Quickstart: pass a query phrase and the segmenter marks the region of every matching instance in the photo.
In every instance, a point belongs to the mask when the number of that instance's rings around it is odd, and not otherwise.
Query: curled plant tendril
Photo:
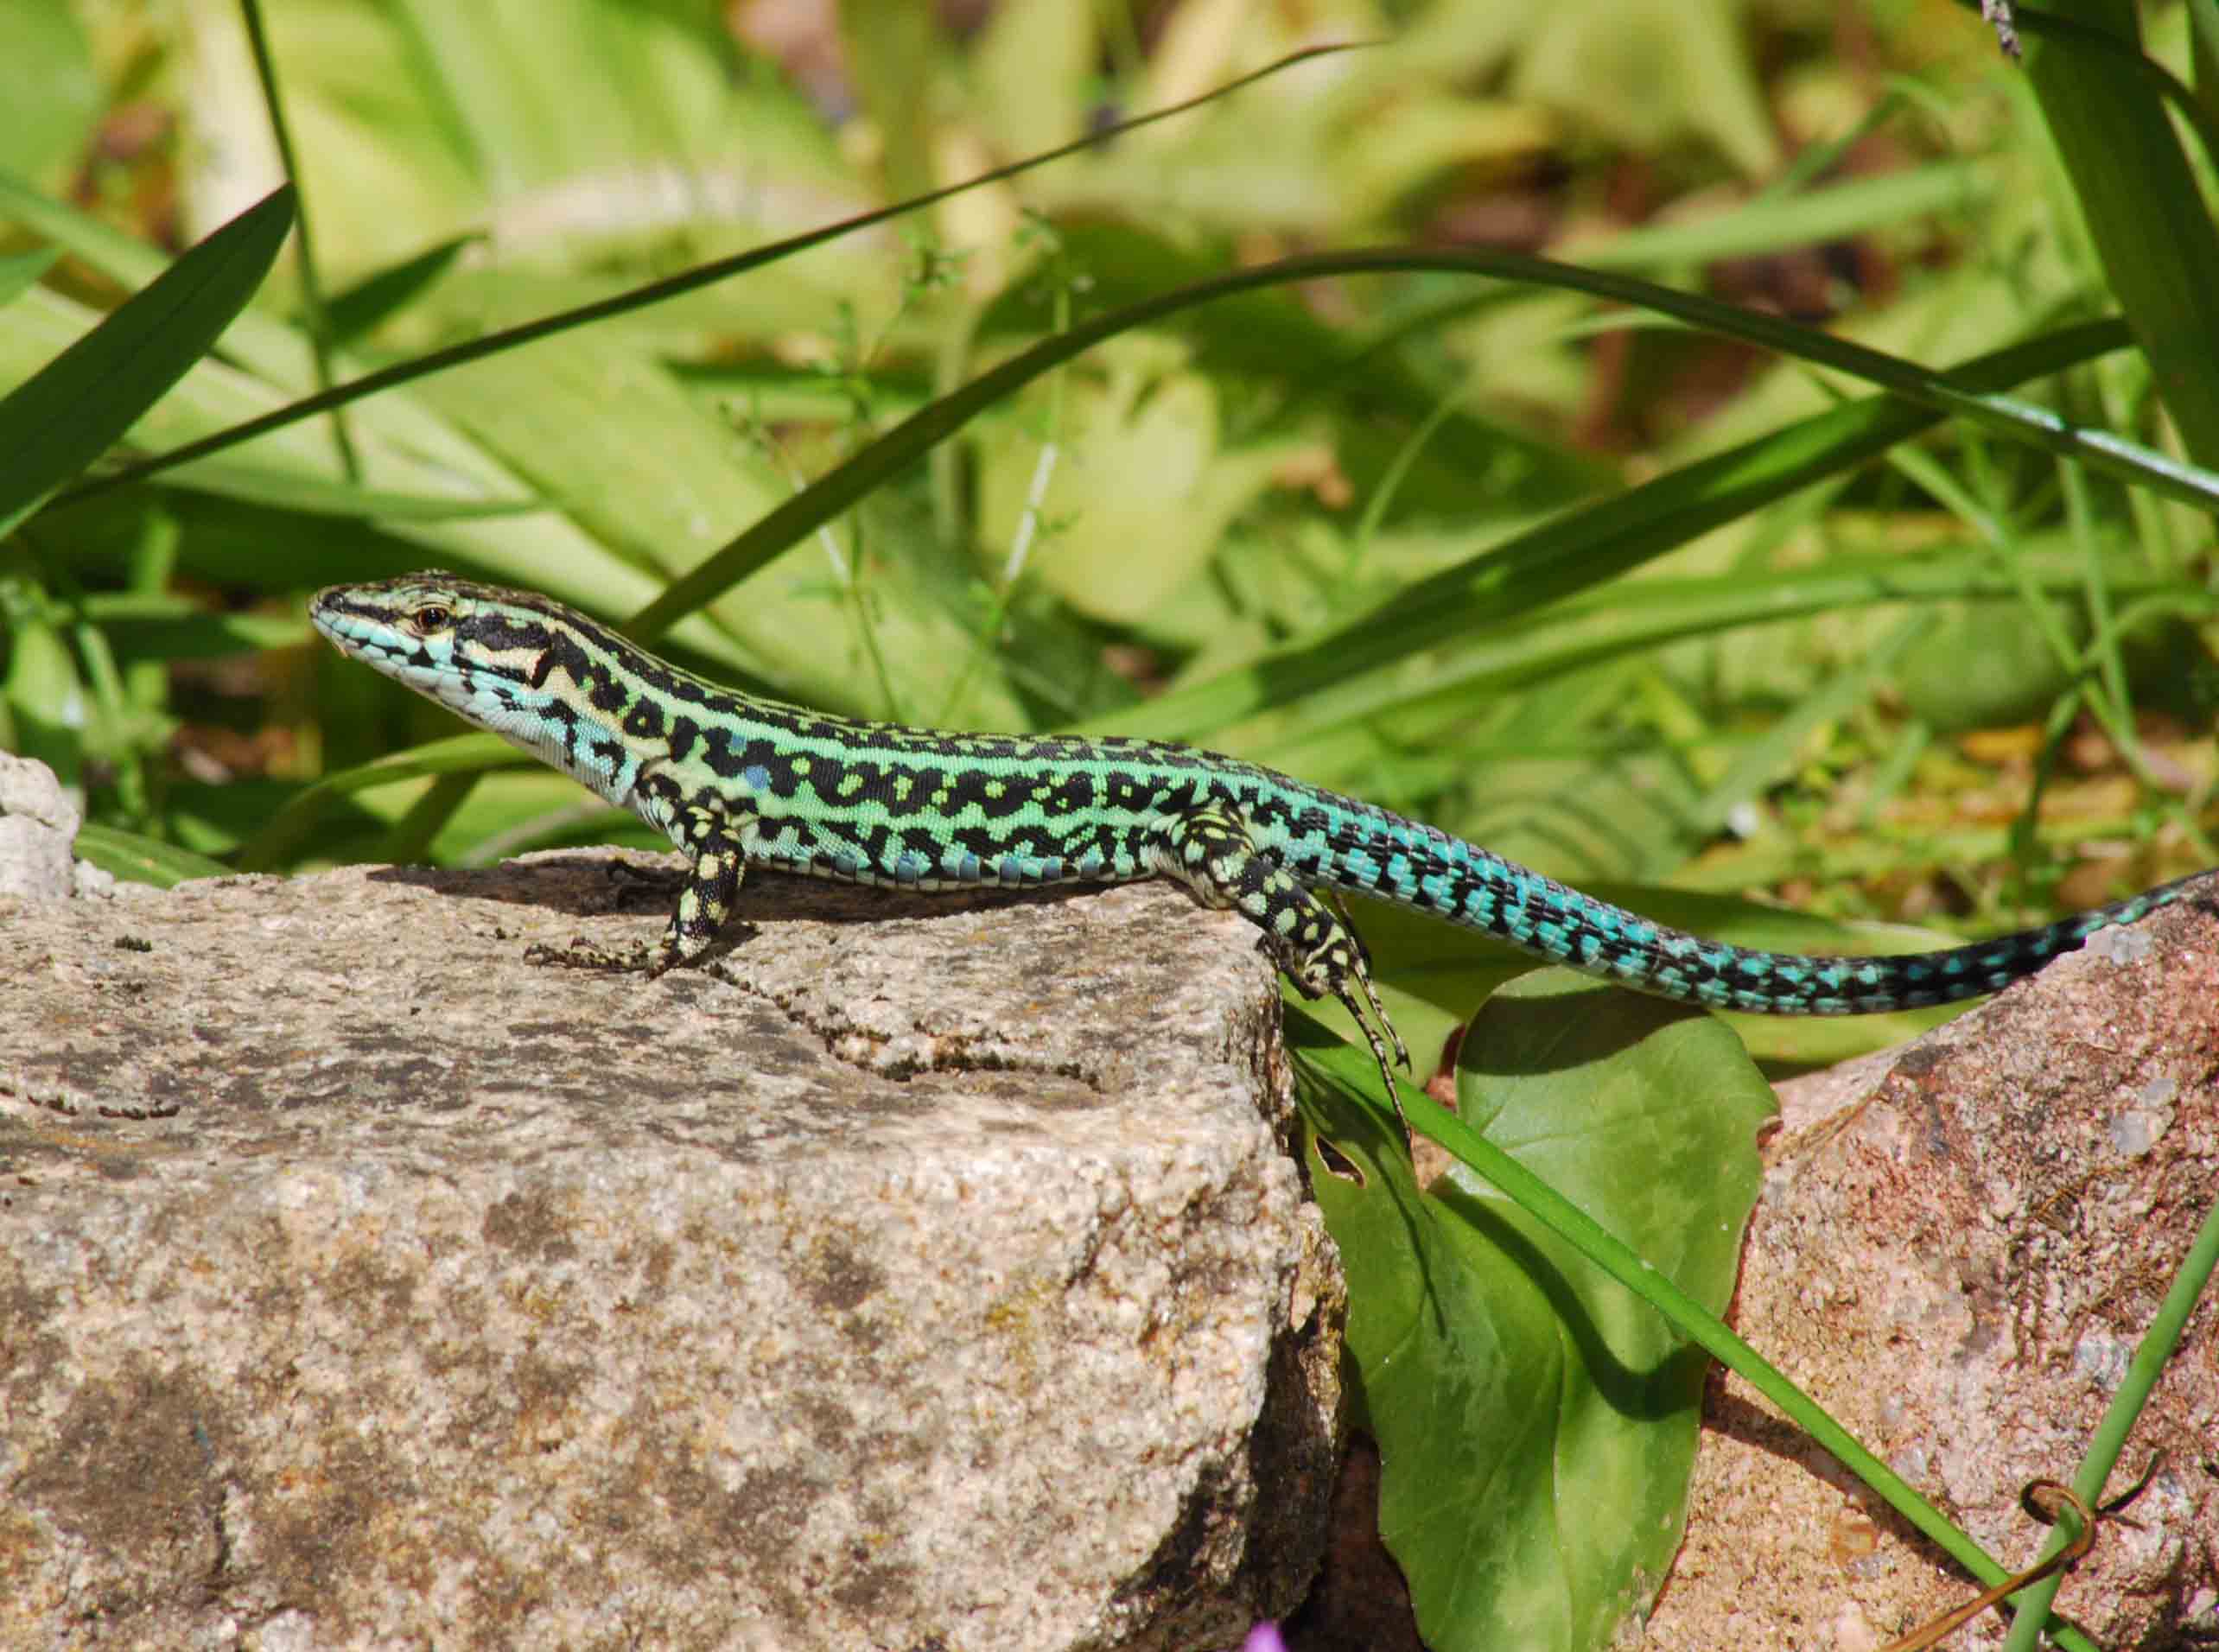
[[[2044,1478],[2031,1482],[2021,1490],[2020,1504],[2029,1515],[2045,1524],[2054,1524],[2068,1507],[2075,1518],[2076,1530],[2065,1547],[2036,1566],[1993,1585],[1977,1597],[1927,1622],[1914,1631],[1882,1649],[1880,1652],[1918,1652],[1935,1646],[1955,1630],[2017,1592],[2072,1566],[2093,1547],[2099,1521],[2116,1517],[2148,1487],[2164,1460],[2163,1452],[2155,1454],[2134,1484],[2123,1494],[2092,1509],[2068,1484]]]

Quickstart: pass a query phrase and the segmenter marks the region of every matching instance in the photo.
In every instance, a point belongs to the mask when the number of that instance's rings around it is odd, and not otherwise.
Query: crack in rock
[[[901,1083],[925,1074],[983,1072],[1029,1074],[1075,1081],[1098,1095],[1103,1088],[1099,1073],[1080,1060],[1048,1061],[1032,1058],[1020,1052],[977,1050],[971,1034],[937,1031],[913,1018],[907,1030],[924,1044],[923,1050],[874,1061],[867,1052],[890,1050],[899,1035],[860,1024],[839,1013],[814,1014],[794,996],[762,987],[718,967],[717,979],[776,1008],[790,1023],[821,1043],[829,1058],[862,1072]]]

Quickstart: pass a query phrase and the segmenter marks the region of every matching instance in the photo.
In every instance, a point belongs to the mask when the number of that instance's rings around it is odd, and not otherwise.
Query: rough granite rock
[[[655,981],[528,966],[525,943],[649,939],[675,886],[597,851],[532,856],[485,873],[353,868],[303,879],[217,879],[132,904],[0,902],[0,1645],[50,1647],[637,1646],[959,1651],[1222,1647],[1299,1598],[1321,1546],[1338,1412],[1339,1269],[1281,1141],[1288,1118],[1272,977],[1245,926],[1154,886],[1055,900],[903,896],[761,878],[741,898],[763,930],[715,966]]]
[[[1783,1086],[1783,1128],[1767,1146],[1768,1180],[1751,1228],[1733,1319],[1739,1332],[2006,1565],[2030,1565],[2047,1534],[2019,1509],[2020,1488],[2038,1477],[2069,1481],[2219,1187],[2219,879],[2203,898],[2104,936],[1977,1009],[1898,1050]],[[1979,1592],[1964,1574],[1738,1379],[1714,1373],[1688,1537],[1640,1646],[1868,1652]],[[2057,1604],[2101,1647],[2185,1647],[2219,1643],[2219,1301],[2207,1291],[2111,1479],[2114,1496],[2158,1459],[2151,1484],[2065,1581]],[[2003,1620],[1992,1611],[1948,1642],[1968,1649],[2000,1644]]]
[[[82,816],[49,767],[41,763],[0,751],[0,899],[11,896],[32,899],[60,899],[73,891],[73,844]]]

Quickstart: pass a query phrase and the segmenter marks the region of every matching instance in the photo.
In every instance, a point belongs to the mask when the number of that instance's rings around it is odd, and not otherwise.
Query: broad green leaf
[[[473,499],[369,486],[346,480],[332,480],[308,469],[258,464],[253,458],[223,455],[203,461],[179,477],[178,481],[240,501],[271,505],[305,515],[371,518],[392,524],[456,523],[538,514],[550,511],[548,500],[527,494],[507,498]]]
[[[353,416],[353,427],[365,457],[367,481],[359,486],[344,480],[325,426],[314,421],[289,427],[244,452],[202,461],[175,479],[178,483],[313,512],[367,516],[381,503],[392,505],[396,515],[419,518],[458,508],[465,512],[536,507],[538,502],[464,440],[406,397],[384,399]],[[197,361],[130,426],[128,440],[136,447],[159,445],[228,424],[283,400],[283,387],[213,358]],[[63,350],[101,324],[99,314],[47,287],[27,293],[0,332],[0,378],[29,372],[34,360]]]
[[[1547,1228],[1459,1166],[1421,1191],[1401,1143],[1331,1081],[1344,1073],[1363,1085],[1363,1058],[1323,1049],[1314,1024],[1298,1037],[1298,1095],[1310,1133],[1312,1181],[1350,1275],[1349,1349],[1383,1464],[1381,1532],[1408,1579],[1421,1633],[1435,1652],[1515,1645],[1541,1652],[1590,1652],[1653,1599],[1682,1534],[1706,1359],[1646,1304],[1595,1269]],[[1730,1299],[1744,1227],[1758,1185],[1755,1133],[1774,1110],[1771,1090],[1715,1019],[1552,971],[1505,987],[1474,1018],[1457,1082],[1462,1117],[1714,1313]],[[1320,1135],[1357,1174],[1351,1180],[1318,1151]]]
[[[1763,175],[1777,163],[1776,126],[1743,35],[1743,5],[1726,0],[1561,0],[1531,14],[1531,34],[1512,81],[1519,95],[1574,111],[1584,128],[1601,133],[1634,153],[1655,154],[1698,134],[1714,143],[1747,175]]]
[[[978,93],[972,107],[1001,153],[1020,156],[1065,143],[1084,129],[1090,102],[1098,95],[1095,82],[1100,45],[1097,14],[1084,6],[1016,4],[995,8],[970,55],[970,74]]]
[[[1183,347],[1160,337],[1128,335],[1110,342],[1052,397],[1044,391],[1026,398],[1021,418],[988,424],[979,438],[978,540],[985,573],[998,578],[1033,505],[1044,442],[1053,440],[1057,462],[1040,500],[1027,573],[1084,615],[1113,623],[1143,624],[1172,591],[1199,574],[1217,551],[1229,524],[1270,486],[1273,473],[1300,445],[1287,442],[1225,447],[1218,391],[1211,379],[1186,366]],[[1063,424],[1051,431],[1046,420],[1052,399],[1061,404]]]
[[[734,530],[783,500],[788,490],[734,429],[713,419],[685,394],[662,365],[605,333],[589,332],[522,349],[428,382],[414,392],[540,489],[551,503],[639,567],[688,567]]]
[[[169,269],[0,402],[0,536],[29,514],[42,500],[112,446],[207,350],[259,287],[292,225],[293,199],[290,187],[281,187],[181,257]]]
[[[397,248],[436,242],[484,226],[491,205],[463,111],[446,95],[437,46],[417,36],[397,6],[359,4],[353,0],[289,0],[262,8],[270,50],[282,79],[283,106],[293,139],[292,177],[313,207],[318,262],[340,284],[391,261]],[[219,200],[241,172],[276,162],[264,99],[250,92],[258,74],[236,5],[216,3],[175,7],[171,50],[191,64],[193,79],[177,162],[188,213]],[[519,29],[512,43],[525,50],[531,32]]]
[[[718,119],[730,96],[729,49],[706,10],[606,3],[604,0],[494,0],[467,6],[406,0],[394,7],[415,37],[410,43],[437,79],[432,92],[455,111],[467,130],[467,143],[497,200],[563,183],[619,164],[659,156],[695,158],[727,135]]]
[[[607,332],[588,332],[479,364],[420,386],[419,394],[547,492],[550,501],[637,567],[682,573],[746,524],[760,519],[790,498],[789,485],[732,425],[701,405],[662,365]],[[889,663],[899,690],[944,681],[945,662],[967,648],[967,635],[890,571],[895,591],[872,615],[873,636],[862,636],[844,594],[855,558],[842,532],[833,539],[848,574],[836,570],[821,543],[711,607],[711,617],[740,642],[745,669],[785,696],[850,711],[881,714],[908,708],[885,703],[870,652],[918,664],[915,682]],[[978,726],[1008,726],[1024,715],[1014,696],[995,691],[998,673],[977,674],[962,718]],[[518,570],[515,581],[538,587],[541,579]]]
[[[166,660],[213,658],[301,646],[315,635],[303,618],[245,613],[214,613],[183,597],[163,593],[91,593],[82,602],[86,618],[98,626],[118,654]]]
[[[907,0],[841,0],[837,11],[848,73],[861,105],[883,139],[882,165],[888,193],[899,197],[922,194],[933,182],[932,150],[936,136],[931,95],[941,41],[931,11]]]

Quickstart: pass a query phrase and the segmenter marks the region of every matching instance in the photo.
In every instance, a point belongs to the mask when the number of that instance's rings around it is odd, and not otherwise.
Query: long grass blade
[[[261,286],[293,222],[293,191],[284,186],[217,230],[0,402],[0,536],[4,534],[118,441],[208,349]]]
[[[135,482],[296,422],[386,389],[708,286],[815,246],[932,205],[957,194],[1035,169],[1072,153],[1098,146],[1121,135],[1199,107],[1301,61],[1353,47],[1332,43],[1299,51],[1191,99],[1103,129],[1072,142],[937,190],[717,261],[631,291],[497,332],[370,374],[83,485],[65,497],[72,501]]]

